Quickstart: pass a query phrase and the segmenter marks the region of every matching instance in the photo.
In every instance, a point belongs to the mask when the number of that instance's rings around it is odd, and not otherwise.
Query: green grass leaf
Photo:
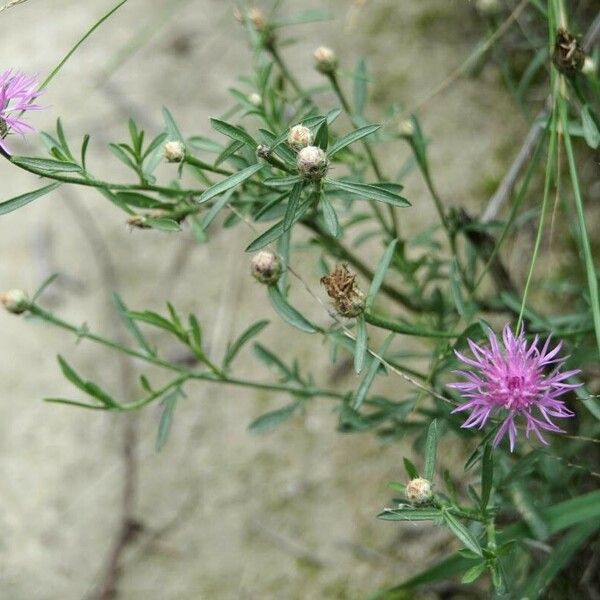
[[[49,193],[61,185],[61,182],[56,182],[34,191],[13,198],[0,203],[0,215],[6,214],[18,209],[43,196]]]
[[[260,164],[254,164],[226,178],[205,190],[201,195],[196,202],[200,204],[204,203],[213,198],[239,185],[251,177],[264,167]]]
[[[300,330],[309,333],[315,333],[319,330],[285,300],[277,286],[273,285],[268,287],[268,294],[272,305],[276,311],[282,318],[286,322]]]

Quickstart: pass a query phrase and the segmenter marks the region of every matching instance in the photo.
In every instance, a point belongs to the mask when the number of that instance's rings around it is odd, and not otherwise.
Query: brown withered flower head
[[[562,73],[569,76],[573,76],[582,69],[585,61],[585,54],[580,45],[576,37],[564,28],[560,28],[557,32],[552,59],[555,66]]]
[[[321,278],[321,282],[324,286],[328,295],[332,298],[336,312],[341,316],[351,318],[357,317],[365,310],[365,294],[360,290],[356,284],[356,274],[350,272],[346,264],[341,264],[336,266],[335,270],[331,273]]]

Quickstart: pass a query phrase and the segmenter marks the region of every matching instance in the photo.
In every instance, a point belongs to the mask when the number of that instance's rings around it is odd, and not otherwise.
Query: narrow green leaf
[[[378,356],[382,358],[373,357],[374,358],[366,374],[360,384],[353,398],[352,407],[354,410],[358,410],[364,401],[377,373],[381,360],[384,356],[395,334],[391,333],[386,339],[378,351]]]
[[[482,556],[482,551],[478,541],[475,538],[468,530],[455,516],[444,510],[443,515],[444,521],[453,533],[461,542],[464,546],[479,556]]]
[[[257,148],[257,143],[250,134],[240,127],[235,126],[219,119],[211,118],[211,124],[214,129],[232,139],[247,145],[253,150]]]
[[[245,145],[243,142],[233,141],[226,146],[218,156],[214,162],[214,166],[217,167],[226,161]]]
[[[196,202],[199,204],[203,203],[237,186],[254,175],[256,173],[264,167],[260,164],[254,164],[226,178],[212,186],[203,192]]]
[[[419,475],[418,471],[416,467],[408,458],[404,457],[403,459],[403,463],[406,471],[410,479],[415,479],[419,477]]]
[[[212,222],[216,217],[221,210],[227,205],[231,198],[234,192],[234,188],[231,188],[217,200],[214,203],[208,211],[204,215],[202,219],[202,229],[208,228]]]
[[[275,284],[268,287],[268,294],[272,305],[276,311],[286,322],[300,330],[309,333],[315,333],[319,330],[286,301]]]
[[[411,205],[406,199],[390,191],[384,187],[378,185],[329,179],[324,181],[333,188],[352,194],[360,196],[364,200],[373,200],[393,205],[399,207],[407,207]]]
[[[367,95],[367,84],[368,82],[366,61],[364,57],[360,57],[357,62],[353,78],[353,95],[354,113],[359,116],[363,116],[365,108]]]
[[[341,236],[341,230],[336,213],[327,195],[328,194],[320,193],[320,204],[323,214],[323,218],[327,232],[333,237],[337,239]]]
[[[295,402],[283,408],[268,412],[260,416],[249,425],[248,429],[253,433],[263,433],[271,431],[292,417],[299,406],[299,402]]]
[[[482,575],[486,568],[486,562],[484,561],[475,565],[466,571],[461,580],[462,584],[468,584],[472,583],[476,580]]]
[[[185,145],[185,140],[174,119],[170,111],[164,106],[162,108],[162,114],[165,125],[168,135],[170,141],[179,141]]]
[[[170,434],[172,422],[178,398],[181,392],[179,387],[168,393],[161,402],[162,410],[155,445],[156,452],[160,452],[167,442]]]
[[[600,145],[600,132],[592,115],[589,105],[585,104],[581,110],[581,114],[583,134],[587,144],[593,149],[597,149]]]
[[[370,135],[382,127],[378,124],[372,124],[360,128],[337,139],[335,143],[331,147],[328,152],[328,158],[332,158],[336,154],[344,148],[369,135]]]
[[[424,476],[429,482],[433,481],[435,472],[437,452],[437,448],[439,436],[437,420],[433,419],[428,427],[425,448],[425,465]]]
[[[302,181],[298,181],[293,187],[290,194],[284,218],[283,223],[283,231],[287,231],[292,226],[300,202],[302,190],[304,185]]]
[[[356,342],[354,358],[354,368],[356,373],[359,374],[362,370],[365,363],[365,359],[368,348],[368,337],[366,323],[363,315],[359,315],[356,320],[357,331],[356,334]]]
[[[34,191],[21,195],[0,203],[0,215],[4,215],[20,208],[35,200],[40,197],[45,195],[52,191],[61,185],[61,182],[56,182]]]
[[[137,311],[128,311],[128,314],[131,319],[144,322],[175,334],[175,335],[179,336],[179,332],[176,326],[167,319],[156,313],[151,311],[145,311],[141,312]]]
[[[32,169],[43,174],[51,174],[63,172],[81,172],[81,168],[78,164],[71,162],[41,158],[37,158],[18,156],[12,156],[10,160],[15,164],[30,169]]]
[[[149,217],[145,219],[145,224],[153,229],[161,231],[170,232],[177,232],[181,231],[181,225],[176,221],[172,219],[166,218],[155,218]]]
[[[395,521],[418,521],[439,520],[442,515],[441,510],[430,508],[404,508],[402,509],[388,509],[378,514],[377,518],[382,520]]]
[[[319,147],[325,151],[327,151],[328,144],[329,140],[329,136],[328,125],[325,119],[319,126],[316,131],[314,141],[314,145]]]
[[[253,352],[259,359],[269,367],[275,367],[285,379],[290,379],[292,376],[292,372],[276,355],[261,344],[256,341],[253,345]]]
[[[223,363],[223,368],[226,369],[232,362],[239,352],[248,341],[257,335],[269,324],[269,320],[261,320],[248,327],[227,349]]]
[[[491,444],[487,443],[484,448],[481,467],[481,502],[480,507],[482,512],[486,511],[490,498],[493,482],[493,469],[494,465],[493,452]]]
[[[394,239],[387,247],[376,269],[366,300],[366,309],[369,310],[372,306],[375,298],[384,280],[385,275],[393,258],[398,240]]]
[[[203,355],[202,334],[201,327],[199,322],[195,315],[190,314],[188,319],[190,330],[191,335],[190,344],[192,348],[196,354]]]
[[[155,355],[155,352],[147,341],[139,328],[135,322],[130,316],[127,307],[120,296],[115,292],[113,295],[113,303],[122,322],[137,342],[141,348],[145,350],[148,355]]]

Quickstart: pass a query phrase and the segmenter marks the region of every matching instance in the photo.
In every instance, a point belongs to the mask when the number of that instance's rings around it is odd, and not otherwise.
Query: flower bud
[[[412,137],[415,132],[415,128],[414,124],[411,119],[407,119],[400,122],[398,126],[398,130],[401,136],[408,138]]]
[[[328,162],[326,153],[321,148],[314,146],[308,146],[301,149],[297,156],[297,166],[300,173],[304,178],[316,181],[320,180],[326,173],[328,168]]]
[[[147,222],[147,217],[144,215],[134,215],[127,219],[127,225],[132,228],[143,229],[149,229],[150,225]]]
[[[252,257],[251,264],[251,273],[253,277],[263,284],[272,285],[278,282],[281,272],[281,263],[277,255],[270,251],[266,250],[261,250]]]
[[[254,27],[258,32],[262,32],[266,29],[267,21],[265,15],[261,9],[257,8],[251,8],[248,12],[248,18],[252,23]]]
[[[334,306],[336,311],[340,316],[348,318],[354,318],[364,312],[366,300],[365,295],[356,284],[356,274],[351,273],[345,264],[341,264],[330,274],[321,278],[321,282],[324,286],[329,297],[333,299]]]
[[[590,77],[594,75],[596,72],[597,67],[595,62],[593,58],[589,56],[586,56],[583,66],[581,70],[583,74]]]
[[[290,147],[297,151],[309,146],[313,143],[313,135],[310,129],[302,125],[294,125],[289,131],[287,140]]]
[[[185,155],[185,147],[180,141],[176,140],[165,142],[164,147],[164,156],[167,161],[171,163],[177,163],[182,161]]]
[[[29,307],[29,302],[27,294],[23,290],[17,289],[13,289],[1,294],[0,295],[0,302],[10,314],[21,314],[27,311]]]
[[[411,480],[406,487],[406,496],[409,501],[414,504],[424,504],[428,502],[433,498],[432,487],[430,482],[426,479],[420,477]]]
[[[256,153],[257,157],[263,159],[268,159],[271,155],[271,148],[265,144],[261,144],[257,146]]]
[[[334,73],[337,67],[337,58],[335,52],[330,48],[323,46],[316,48],[313,54],[316,69],[323,74],[329,74]]]
[[[496,14],[500,12],[502,8],[502,3],[498,0],[477,0],[476,5],[477,10],[482,14],[487,15],[492,15]]]
[[[249,95],[248,100],[253,106],[260,107],[262,104],[262,99],[261,95],[255,92]]]

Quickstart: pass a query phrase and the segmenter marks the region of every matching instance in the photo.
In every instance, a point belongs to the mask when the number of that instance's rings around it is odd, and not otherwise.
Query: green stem
[[[462,334],[454,332],[430,330],[388,319],[380,315],[366,311],[364,314],[365,321],[377,327],[402,334],[421,337],[442,338],[457,338]]]

